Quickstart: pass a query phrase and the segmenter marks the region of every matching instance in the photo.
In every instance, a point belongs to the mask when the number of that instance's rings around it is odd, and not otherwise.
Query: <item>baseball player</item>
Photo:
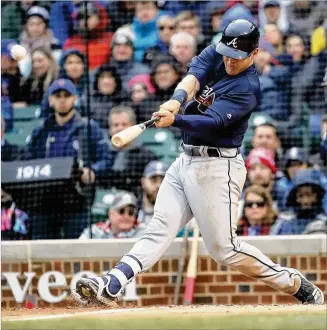
[[[323,304],[324,298],[322,291],[306,279],[299,271],[276,264],[256,248],[239,240],[236,234],[238,201],[246,178],[246,171],[240,149],[251,113],[258,105],[260,94],[259,82],[253,62],[258,51],[259,29],[247,20],[239,19],[230,23],[225,29],[218,45],[210,45],[191,61],[188,74],[178,85],[171,99],[160,106],[160,111],[152,115],[159,118],[156,127],[179,127],[183,133],[183,147],[184,151],[168,170],[159,190],[154,209],[154,215],[144,234],[128,254],[124,255],[112,270],[103,277],[82,279],[77,282],[75,297],[84,303],[96,301],[109,305],[120,297],[127,283],[139,273],[144,272],[154,265],[173,241],[177,234],[190,220],[194,216],[197,222],[208,251],[215,261],[238,270],[248,276],[262,281],[275,289],[294,296],[305,304]]]

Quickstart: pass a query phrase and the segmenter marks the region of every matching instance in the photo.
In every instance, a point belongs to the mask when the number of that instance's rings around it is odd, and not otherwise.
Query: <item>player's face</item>
[[[159,189],[164,177],[160,175],[158,175],[148,178],[144,177],[141,182],[142,186],[142,188],[148,199],[152,204],[154,204],[156,200]]]
[[[248,174],[249,180],[251,184],[257,184],[266,187],[268,187],[273,178],[273,174],[270,168],[263,164],[259,163],[255,164],[249,169]]]
[[[128,127],[132,126],[132,123],[128,114],[123,112],[124,113],[117,113],[110,116],[109,125],[110,135],[113,136],[113,135],[118,133]]]
[[[83,75],[84,69],[84,64],[82,60],[79,56],[72,54],[73,55],[69,55],[66,59],[64,65],[65,70],[68,76],[73,79],[73,80],[78,79]]]
[[[223,57],[224,59],[225,69],[228,75],[237,75],[248,68],[253,62],[253,57],[251,56],[245,59],[234,59],[230,57],[225,56]]]
[[[74,107],[75,102],[77,98],[76,95],[73,95],[64,90],[60,90],[50,96],[49,101],[55,111],[61,113],[66,113]]]
[[[129,205],[125,207],[124,207],[119,210],[111,210],[109,213],[109,217],[112,228],[116,233],[127,231],[130,231],[134,225],[136,221],[136,209],[133,205]]]
[[[256,225],[263,224],[265,223],[260,220],[265,220],[263,219],[267,216],[268,210],[268,206],[266,202],[261,196],[254,193],[250,193],[246,196],[245,200],[244,209],[244,213],[246,217],[249,221],[251,225]]]
[[[275,129],[273,127],[265,126],[260,126],[256,128],[252,143],[254,148],[261,147],[267,148],[268,149],[275,153],[279,147],[280,143],[278,138],[276,135]]]

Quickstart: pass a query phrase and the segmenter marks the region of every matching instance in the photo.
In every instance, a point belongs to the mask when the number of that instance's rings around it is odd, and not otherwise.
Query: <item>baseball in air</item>
[[[26,56],[27,52],[25,48],[23,46],[19,45],[13,45],[10,50],[12,58],[18,61],[22,60]]]

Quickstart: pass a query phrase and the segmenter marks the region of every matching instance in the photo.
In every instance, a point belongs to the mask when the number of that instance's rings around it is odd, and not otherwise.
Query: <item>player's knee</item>
[[[228,266],[231,262],[232,264],[232,257],[235,253],[233,246],[218,246],[218,244],[217,244],[209,249],[209,253],[217,263]]]

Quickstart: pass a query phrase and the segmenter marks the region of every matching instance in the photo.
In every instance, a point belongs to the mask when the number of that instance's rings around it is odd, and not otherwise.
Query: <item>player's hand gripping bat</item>
[[[132,141],[145,131],[148,127],[152,126],[155,122],[156,121],[160,119],[161,118],[154,118],[140,124],[135,125],[125,129],[118,133],[113,136],[112,136],[111,140],[113,145],[117,148],[121,148]]]
[[[187,270],[187,274],[185,283],[184,302],[185,305],[189,305],[193,302],[195,286],[195,282],[197,271],[198,244],[200,232],[197,224],[195,224],[193,232],[193,238],[190,257]]]

